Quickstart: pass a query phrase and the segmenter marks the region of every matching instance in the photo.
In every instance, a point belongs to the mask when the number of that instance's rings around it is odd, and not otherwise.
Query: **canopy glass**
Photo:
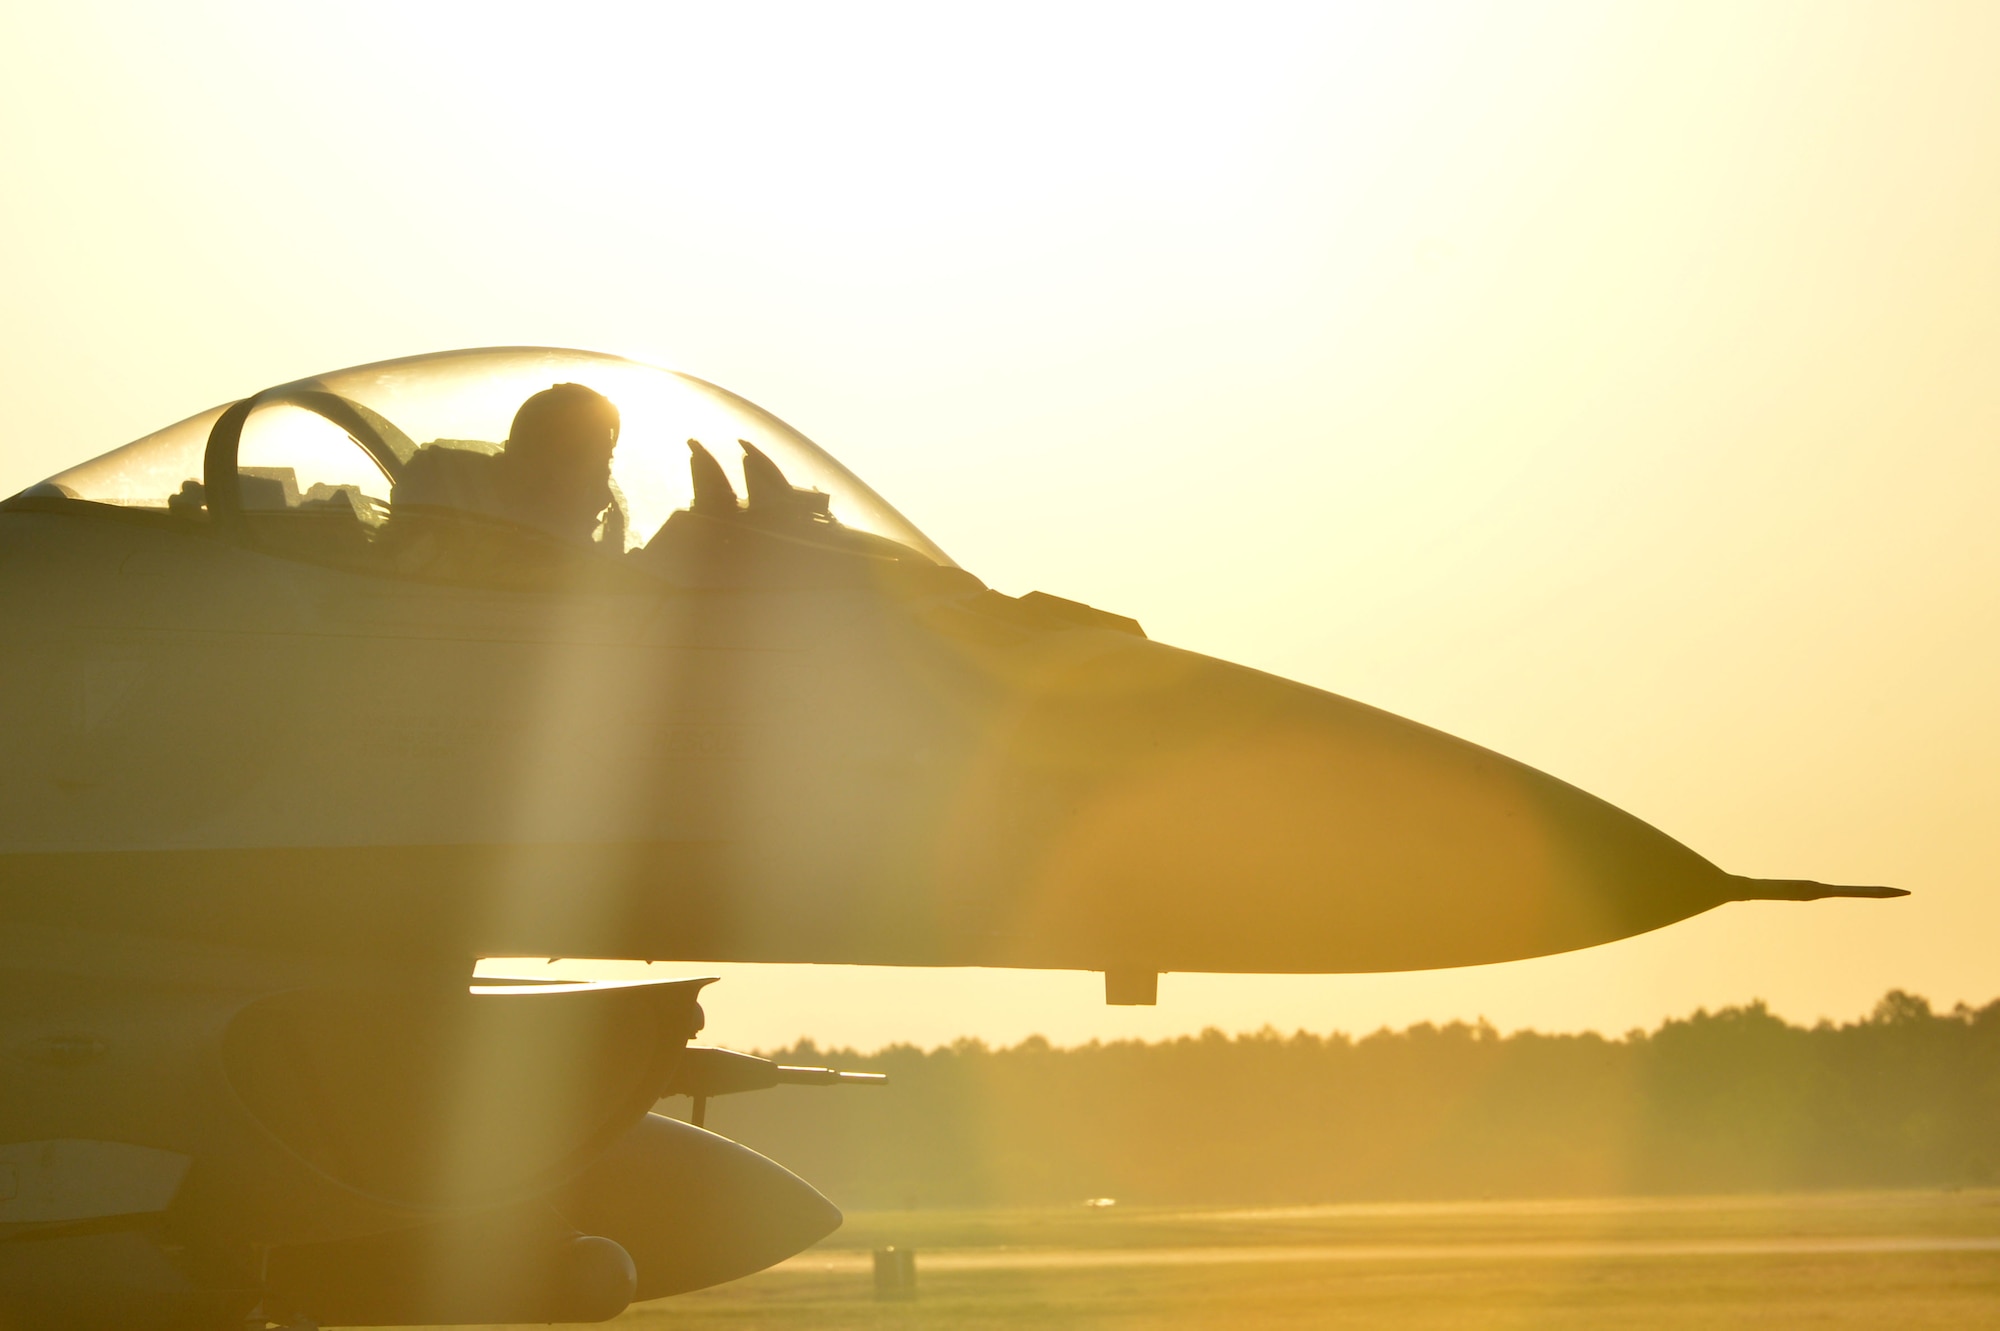
[[[267,515],[283,511],[352,527],[356,541],[378,541],[404,511],[470,511],[482,519],[538,524],[537,513],[571,490],[582,496],[589,540],[607,554],[642,548],[676,511],[734,512],[740,495],[748,512],[783,510],[796,526],[877,537],[937,565],[952,565],[946,554],[860,480],[800,433],[752,403],[691,376],[602,354],[550,348],[497,348],[438,353],[349,368],[267,390],[245,404],[217,407],[60,473],[26,493],[203,516],[212,508]],[[549,459],[572,444],[536,445],[543,457],[531,467],[512,465],[531,450],[508,445],[517,412],[533,396],[562,384],[584,385],[616,409],[606,505],[590,506],[586,496],[606,492],[601,442],[593,465],[588,445]],[[237,501],[211,506],[204,487],[217,483],[211,437],[237,429]],[[570,399],[598,400],[572,389]]]

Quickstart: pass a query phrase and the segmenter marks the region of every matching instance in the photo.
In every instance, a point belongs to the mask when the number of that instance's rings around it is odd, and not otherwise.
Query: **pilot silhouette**
[[[514,416],[508,440],[501,452],[491,453],[441,440],[422,447],[407,463],[393,490],[392,513],[406,512],[410,507],[467,511],[510,520],[578,543],[587,543],[603,517],[607,541],[622,549],[622,515],[615,506],[609,467],[620,433],[620,412],[610,400],[587,386],[562,382],[527,398]]]
[[[607,398],[582,384],[562,383],[528,397],[514,416],[506,449],[499,456],[503,492],[512,517],[577,541],[587,541],[611,502],[610,464],[620,431],[620,412]]]

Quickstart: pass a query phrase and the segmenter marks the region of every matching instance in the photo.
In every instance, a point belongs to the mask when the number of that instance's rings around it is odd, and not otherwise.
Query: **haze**
[[[1502,1027],[1615,1030],[1757,997],[1794,1021],[1857,1015],[1893,986],[1948,1004],[2000,994],[1993,810],[2000,791],[2000,549],[1992,520],[2000,474],[2000,9],[1987,5],[1368,6],[1282,9],[601,6],[424,8],[344,5],[14,6],[0,13],[0,279],[9,428],[0,451],[5,492],[205,407],[305,373],[444,347],[540,342],[615,351],[712,378],[800,426],[996,588],[1050,591],[1140,618],[1153,637],[1302,679],[1490,745],[1625,806],[1734,872],[1909,887],[1909,901],[1734,905],[1653,935],[1571,956],[1456,972],[1366,977],[1166,977],[1157,1009],[1105,1009],[1095,976],[730,967],[708,1001],[713,1039],[752,1044],[1154,1036],[1206,1027],[1348,1029],[1483,1015]]]

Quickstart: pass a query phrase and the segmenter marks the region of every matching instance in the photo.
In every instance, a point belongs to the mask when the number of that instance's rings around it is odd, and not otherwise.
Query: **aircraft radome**
[[[795,1175],[723,1138],[648,1112],[661,1097],[836,1077],[697,1047],[699,978],[640,985],[471,985],[474,959],[492,955],[1097,969],[1112,1001],[1148,1001],[1160,971],[1333,972],[1465,966],[1585,947],[1655,928],[1734,900],[1898,893],[1734,877],[1631,815],[1505,757],[1341,697],[1150,641],[1133,620],[1051,595],[992,592],[829,456],[770,414],[705,382],[601,354],[501,348],[414,357],[299,380],[194,417],[27,488],[0,509],[0,1325],[139,1328],[588,1320],[770,1265],[830,1232],[839,1212]]]

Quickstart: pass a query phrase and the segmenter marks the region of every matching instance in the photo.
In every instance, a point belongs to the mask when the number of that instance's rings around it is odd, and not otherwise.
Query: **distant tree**
[[[1039,1036],[1001,1050],[970,1039],[927,1051],[900,1044],[866,1055],[802,1045],[775,1053],[787,1061],[826,1061],[890,1072],[884,1093],[832,1094],[794,1087],[716,1101],[710,1125],[785,1163],[851,1206],[1042,1204],[1102,1195],[1158,1203],[1276,1202],[1951,1185],[2000,1181],[2000,1002],[1938,1014],[1923,998],[1894,990],[1856,1023],[1794,1027],[1756,1003],[1671,1021],[1620,1037],[1498,1032],[1487,1024],[1420,1025],[1365,1035],[1262,1032],[1055,1048]]]

